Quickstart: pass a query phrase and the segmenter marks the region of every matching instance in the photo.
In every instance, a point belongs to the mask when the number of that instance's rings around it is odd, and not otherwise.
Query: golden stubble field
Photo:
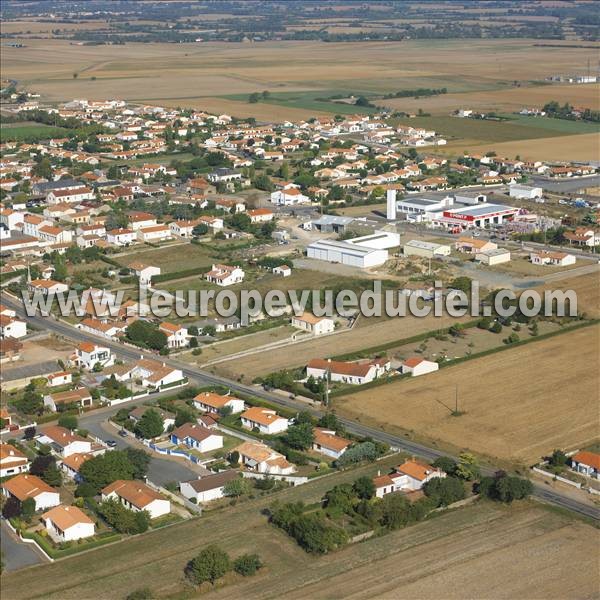
[[[127,44],[123,46],[77,46],[63,40],[29,39],[25,48],[4,47],[1,56],[2,77],[17,79],[50,100],[61,101],[76,97],[101,98],[111,97],[173,105],[192,106],[218,111],[216,96],[248,93],[269,89],[272,93],[305,90],[356,90],[362,92],[390,92],[403,88],[447,86],[451,91],[467,91],[482,94],[481,102],[496,101],[495,91],[486,97],[486,90],[498,90],[512,98],[526,91],[507,89],[513,80],[528,81],[538,80],[557,72],[584,72],[587,60],[597,55],[595,48],[539,47],[534,40],[433,40],[398,42],[335,43],[305,42],[162,44]],[[259,118],[284,119],[283,112],[291,109],[261,105],[250,106],[245,101],[229,100],[223,109],[243,116],[252,113]],[[444,111],[462,100],[468,103],[470,94],[447,94],[424,102],[439,102]],[[288,118],[313,115],[315,110],[294,108]],[[202,105],[201,98],[207,98],[207,106]],[[575,103],[578,97],[568,98]]]
[[[401,430],[413,432],[424,438],[437,440],[456,449],[469,449],[478,453],[513,463],[532,464],[556,448],[575,449],[598,437],[598,350],[600,346],[600,325],[595,325],[443,369],[435,373],[378,387],[335,399],[335,408],[340,414],[390,431]],[[457,386],[461,417],[453,417],[441,402],[453,408]]]

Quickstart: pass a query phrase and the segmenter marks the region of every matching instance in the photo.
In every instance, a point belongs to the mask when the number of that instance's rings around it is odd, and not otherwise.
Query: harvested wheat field
[[[558,280],[555,282],[550,281],[540,289],[558,290],[572,290],[576,292],[578,303],[578,311],[585,314],[588,318],[600,318],[600,279],[597,272],[594,272],[578,276],[558,279],[560,276],[559,272],[556,276]]]
[[[600,325],[594,325],[446,368],[434,373],[413,379],[403,380],[335,399],[335,406],[339,413],[390,431],[401,430],[416,432],[424,438],[437,440],[455,449],[467,448],[483,455],[513,463],[531,464],[555,448],[577,448],[598,437],[598,406],[599,388],[597,376]],[[453,409],[457,385],[461,417],[451,416],[449,408]]]
[[[453,155],[467,151],[473,153],[485,153],[494,150],[499,156],[512,157],[519,156],[524,160],[536,160],[566,162],[571,161],[587,162],[600,160],[600,134],[596,133],[584,134],[511,141],[505,142],[491,142],[482,145],[463,140],[457,143],[448,144],[440,153]]]
[[[403,318],[378,319],[361,317],[358,323],[352,330],[323,337],[318,337],[283,348],[261,352],[244,358],[220,363],[214,367],[217,373],[234,378],[240,377],[249,382],[256,377],[276,371],[297,367],[304,367],[310,359],[329,357],[349,353],[393,341],[406,339],[416,335],[449,326],[457,320],[448,316],[438,318],[431,316],[424,318],[408,316]]]

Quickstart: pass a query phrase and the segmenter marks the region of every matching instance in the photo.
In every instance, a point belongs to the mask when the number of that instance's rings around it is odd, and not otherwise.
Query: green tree
[[[54,464],[48,467],[43,473],[42,478],[47,484],[53,487],[60,487],[62,484],[62,471]]]
[[[26,498],[21,504],[21,516],[25,521],[30,522],[34,515],[36,510],[36,504],[34,498]]]
[[[119,451],[112,451],[91,458],[84,462],[80,468],[80,474],[84,480],[94,487],[97,492],[114,481],[122,479],[126,480],[133,479],[135,469],[125,452]]]
[[[254,575],[263,565],[263,564],[258,554],[254,553],[255,554],[244,554],[234,560],[233,569],[239,574],[245,577]]]
[[[18,499],[11,495],[5,502],[2,508],[2,516],[7,520],[18,517],[21,513],[22,508],[21,503]]]
[[[289,427],[285,437],[287,444],[293,448],[304,450],[308,449],[312,444],[314,440],[314,434],[312,424],[308,423],[301,423]]]
[[[400,494],[388,494],[383,497],[381,504],[381,525],[389,529],[398,529],[407,525],[410,517],[409,504],[408,500]]]
[[[462,479],[469,481],[475,479],[479,476],[479,467],[477,459],[471,454],[466,452],[460,454],[458,463],[455,472],[456,476]]]
[[[135,426],[135,433],[146,439],[150,439],[158,436],[162,434],[164,430],[163,423],[163,419],[157,411],[151,408],[146,411],[138,421]]]
[[[498,334],[502,332],[502,326],[500,322],[496,321],[492,326],[490,329],[491,332]]]
[[[273,183],[268,175],[263,173],[264,174],[257,175],[252,182],[253,186],[258,189],[269,192],[273,191],[274,187]]]
[[[58,425],[67,429],[74,431],[78,426],[78,420],[75,415],[67,414],[62,414],[58,420]]]
[[[462,500],[465,496],[465,491],[463,483],[458,479],[454,477],[448,477],[444,478],[436,477],[427,482],[424,486],[424,493],[435,502],[436,506],[447,506],[457,501]]]
[[[127,595],[125,600],[153,600],[154,596],[150,588],[146,587],[144,588],[140,588],[135,590],[131,592]]]
[[[372,478],[365,476],[360,477],[354,482],[353,487],[354,492],[360,499],[365,500],[372,499],[375,495],[376,489],[374,484]]]
[[[566,465],[568,458],[566,454],[560,449],[555,449],[549,459],[549,464],[554,467],[563,467]]]
[[[231,563],[228,554],[216,545],[210,545],[204,549],[187,565],[186,574],[192,582],[198,585],[206,581],[213,583],[218,579],[224,576],[231,569]]]
[[[223,493],[227,496],[238,497],[249,493],[251,489],[250,482],[249,484],[248,480],[242,477],[239,477],[235,479],[226,483],[223,488]]]
[[[433,467],[440,469],[450,476],[454,475],[456,469],[457,463],[452,458],[445,456],[441,456],[435,460],[432,464]]]
[[[144,479],[147,474],[151,459],[149,453],[140,448],[127,447],[124,451],[126,456],[133,468],[133,479]]]

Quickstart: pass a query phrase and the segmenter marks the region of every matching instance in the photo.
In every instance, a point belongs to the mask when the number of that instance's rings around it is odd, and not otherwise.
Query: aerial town
[[[501,114],[469,93],[455,93],[461,104],[444,104],[454,92],[418,91],[432,116],[401,95],[306,97],[305,114],[273,90],[233,95],[203,99],[137,97],[125,82],[123,93],[84,91],[85,68],[67,66],[62,93],[18,57],[43,60],[35,44],[52,44],[70,60],[80,52],[119,53],[119,43],[68,37],[69,23],[95,25],[107,2],[93,1],[101,12],[61,17],[62,2],[8,3],[0,42],[4,47],[0,88],[0,479],[2,594],[4,598],[153,599],[224,595],[231,598],[271,598],[285,593],[304,598],[403,598],[598,597],[598,523],[600,519],[600,434],[598,427],[600,312],[600,139],[597,77],[587,74],[555,75],[572,64],[549,56],[543,95],[519,98]],[[211,39],[126,42],[122,48],[163,46],[181,51]],[[516,141],[505,138],[514,121],[550,136]],[[283,38],[223,41],[231,46],[304,43]],[[578,105],[551,102],[567,87],[584,89]],[[340,310],[339,299],[359,296],[352,311]],[[307,6],[286,9],[312,23]],[[252,3],[226,2],[232,16]],[[503,133],[493,141],[484,137],[488,125]],[[584,156],[567,148],[581,137]],[[319,310],[333,295],[336,311]],[[595,152],[587,152],[588,136],[595,136]],[[563,2],[573,12],[587,3]],[[91,63],[99,80],[105,64]]]

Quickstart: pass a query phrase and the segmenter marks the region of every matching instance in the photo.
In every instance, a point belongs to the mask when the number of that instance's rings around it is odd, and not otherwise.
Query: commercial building
[[[534,187],[517,184],[514,184],[509,187],[509,193],[510,197],[521,199],[530,199],[541,198],[543,194],[543,189],[540,187]]]
[[[464,229],[471,228],[483,228],[494,225],[501,225],[510,220],[519,212],[518,208],[505,205],[484,203],[474,206],[470,206],[444,210],[439,214],[431,215],[430,221],[432,226],[450,229],[460,228]]]
[[[371,248],[353,244],[348,241],[323,240],[313,241],[307,248],[307,257],[309,258],[364,268],[379,266],[388,260],[388,250]]]
[[[496,249],[485,250],[481,252],[477,252],[475,255],[475,260],[480,263],[489,266],[491,266],[511,261],[511,256],[510,251],[505,249],[499,248],[494,248]]]
[[[405,256],[417,256],[427,258],[433,258],[437,256],[449,256],[451,253],[451,246],[417,240],[411,240],[404,245],[403,251]]]

